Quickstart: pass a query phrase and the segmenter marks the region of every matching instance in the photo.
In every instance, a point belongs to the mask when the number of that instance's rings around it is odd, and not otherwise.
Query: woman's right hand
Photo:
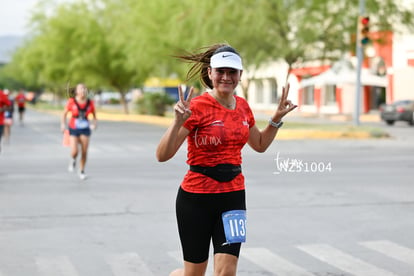
[[[184,94],[182,90],[181,85],[178,86],[179,97],[179,101],[174,105],[175,117],[176,121],[180,123],[184,123],[191,115],[191,110],[189,109],[190,105],[190,103],[194,89],[195,88],[191,87],[186,99],[184,99]]]

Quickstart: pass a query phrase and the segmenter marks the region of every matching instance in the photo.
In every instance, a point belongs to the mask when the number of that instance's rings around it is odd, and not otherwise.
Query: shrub
[[[109,99],[109,104],[115,104],[113,105],[117,104],[120,104],[120,99],[112,98]]]
[[[138,99],[136,104],[138,113],[141,114],[147,114],[151,115],[164,116],[168,106],[173,104],[174,103],[175,103],[174,99],[167,94],[165,93],[144,93],[142,97]]]

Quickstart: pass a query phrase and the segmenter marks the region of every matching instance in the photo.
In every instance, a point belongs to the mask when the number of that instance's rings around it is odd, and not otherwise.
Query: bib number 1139
[[[226,244],[237,243],[242,243],[246,241],[246,210],[232,210],[222,213],[222,217],[226,239]]]

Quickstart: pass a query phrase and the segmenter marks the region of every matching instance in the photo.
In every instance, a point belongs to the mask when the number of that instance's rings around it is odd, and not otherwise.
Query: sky
[[[28,32],[27,25],[29,21],[31,12],[38,2],[41,2],[38,0],[0,0],[0,36],[11,35],[23,36]],[[71,0],[51,0],[52,2],[57,3],[61,3],[66,2]]]

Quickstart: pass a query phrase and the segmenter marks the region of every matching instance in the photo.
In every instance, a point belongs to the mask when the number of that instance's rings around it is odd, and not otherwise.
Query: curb
[[[283,128],[277,135],[275,139],[285,140],[316,139],[324,140],[325,139],[369,139],[390,138],[386,136],[377,137],[368,131],[327,131],[311,129],[289,129]],[[98,120],[113,121],[136,122],[167,127],[171,125],[173,118],[149,115],[127,114],[110,113],[98,111]],[[58,115],[63,113],[59,111],[55,111],[37,110],[39,111],[51,114]]]
[[[374,139],[370,132],[366,131],[351,131],[347,132],[341,131],[331,131],[309,130],[291,130],[287,129],[289,130],[284,130],[277,134],[277,139],[285,140],[304,139]]]

